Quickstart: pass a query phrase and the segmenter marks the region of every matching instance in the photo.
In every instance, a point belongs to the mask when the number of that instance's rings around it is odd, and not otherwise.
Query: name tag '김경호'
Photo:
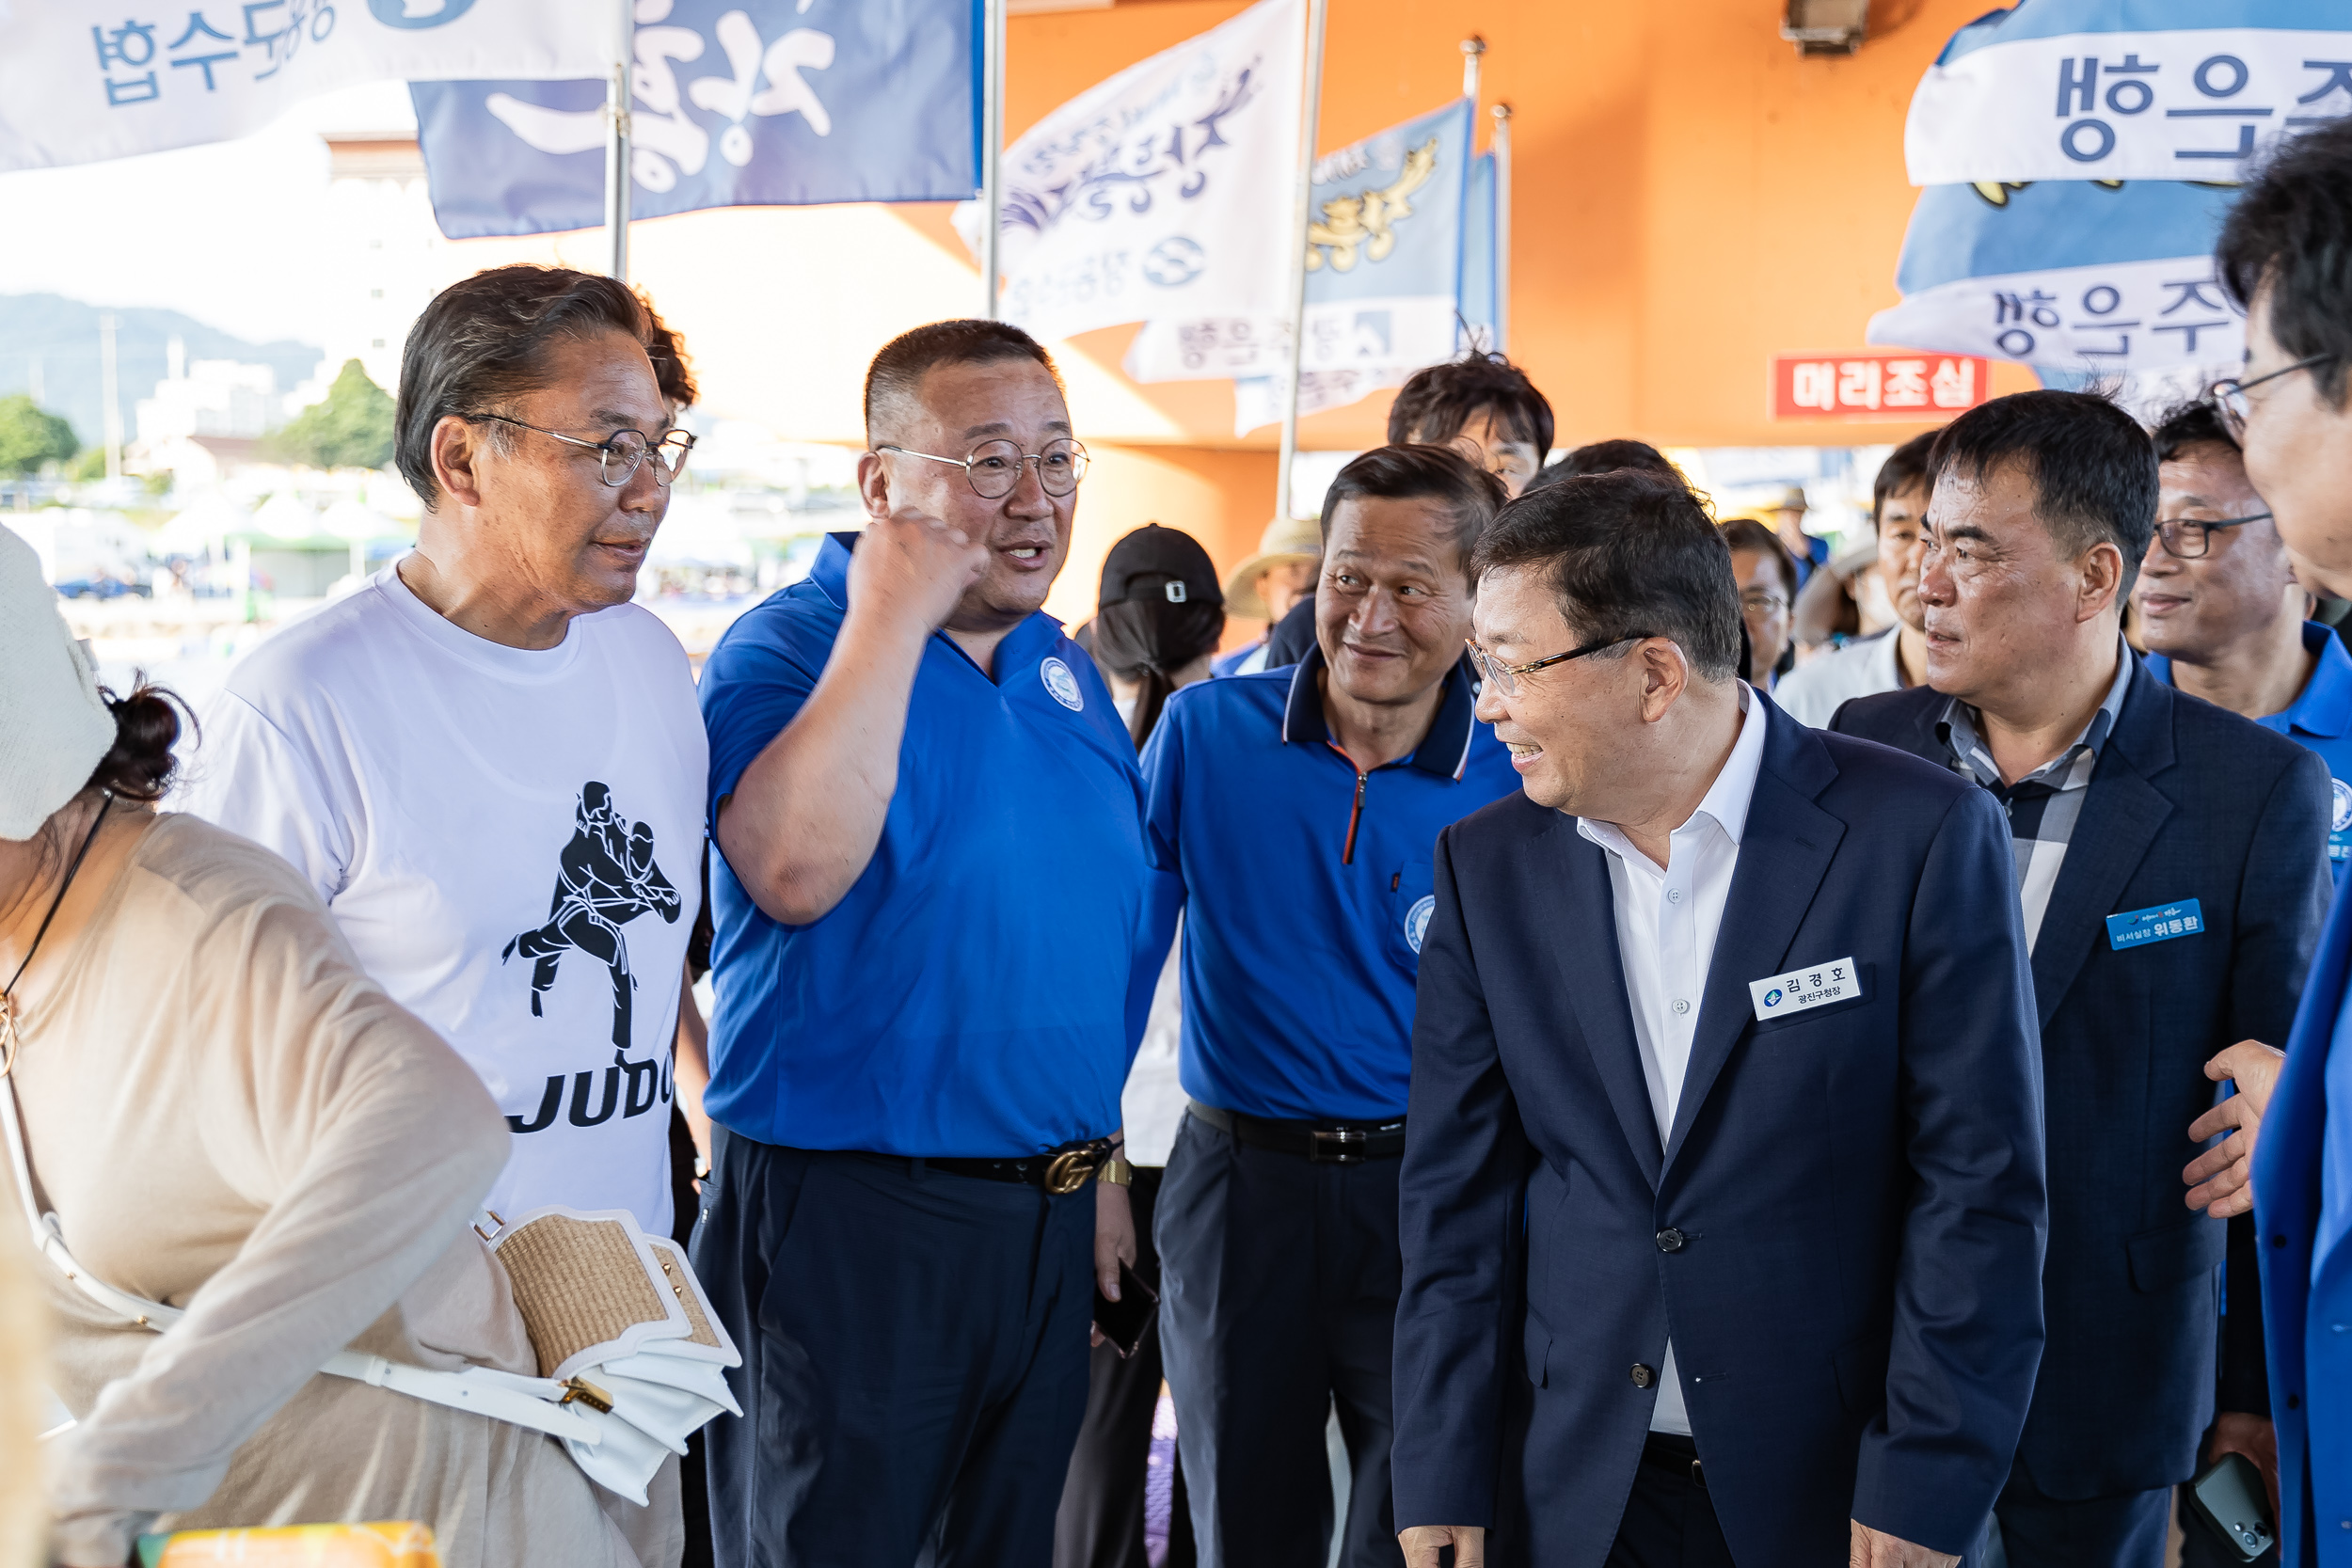
[[[2199,900],[2187,899],[2136,911],[2114,913],[2106,918],[2112,949],[2120,951],[2141,944],[2202,934],[2204,929]]]
[[[1749,983],[1756,1020],[1767,1021],[1834,1003],[1858,998],[1863,993],[1852,958],[1847,957]]]

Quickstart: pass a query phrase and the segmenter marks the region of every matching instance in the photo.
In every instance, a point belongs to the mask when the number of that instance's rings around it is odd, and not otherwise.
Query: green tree
[[[40,408],[29,396],[19,394],[0,399],[0,472],[23,476],[34,474],[50,464],[69,461],[80,448],[78,440],[67,420]]]
[[[346,361],[323,402],[310,407],[264,440],[265,452],[285,462],[322,468],[382,467],[392,458],[394,443],[394,401],[369,378],[358,358]]]

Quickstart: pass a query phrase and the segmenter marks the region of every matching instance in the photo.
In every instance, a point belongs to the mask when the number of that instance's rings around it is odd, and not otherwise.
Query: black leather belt
[[[1405,1149],[1405,1122],[1401,1119],[1378,1124],[1275,1120],[1232,1112],[1190,1101],[1189,1115],[1250,1147],[1297,1155],[1316,1164],[1349,1164],[1401,1156]]]
[[[1068,1145],[1052,1151],[1017,1159],[932,1158],[921,1162],[930,1167],[961,1176],[1038,1186],[1052,1196],[1064,1196],[1076,1192],[1091,1179],[1115,1146],[1106,1138]]]

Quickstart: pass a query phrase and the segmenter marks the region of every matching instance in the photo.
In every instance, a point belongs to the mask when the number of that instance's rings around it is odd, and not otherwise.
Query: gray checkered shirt
[[[2061,754],[2007,786],[1980,734],[1978,713],[1957,698],[1950,699],[1936,727],[1954,770],[1984,787],[2002,803],[2011,825],[2016,875],[2029,954],[2085,800],[2099,750],[2110,734],[2135,671],[2133,650],[2119,638],[2119,667],[2100,707],[2075,740]]]

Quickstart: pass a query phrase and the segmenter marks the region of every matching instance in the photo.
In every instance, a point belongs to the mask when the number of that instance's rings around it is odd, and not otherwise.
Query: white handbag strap
[[[448,1372],[393,1362],[384,1357],[347,1350],[336,1353],[320,1370],[326,1373],[389,1389],[413,1398],[592,1445],[600,1440],[601,1427],[587,1412],[568,1402],[574,1392],[565,1384],[548,1379],[520,1376],[480,1366]],[[0,1076],[0,1132],[4,1132],[24,1212],[36,1247],[68,1280],[101,1309],[160,1334],[184,1316],[185,1311],[118,1290],[84,1269],[66,1247],[56,1215],[42,1212],[36,1199],[12,1073]]]

